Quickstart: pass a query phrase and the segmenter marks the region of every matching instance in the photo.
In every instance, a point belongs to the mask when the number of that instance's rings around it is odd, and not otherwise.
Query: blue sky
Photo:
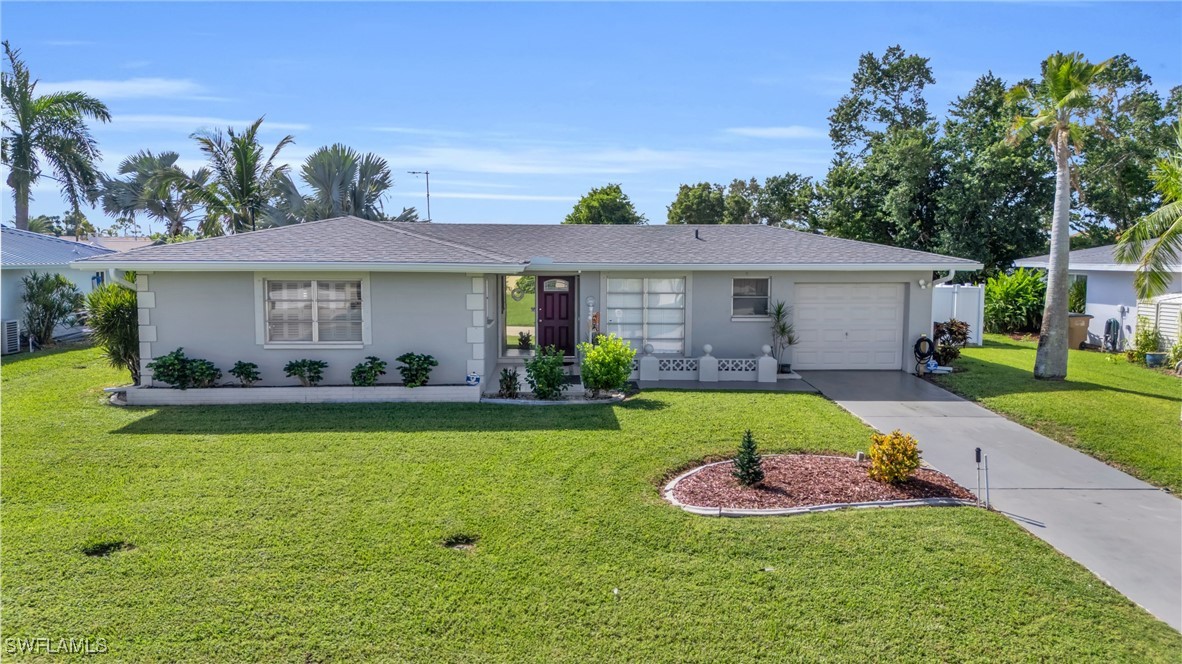
[[[178,151],[189,169],[201,164],[189,134],[204,126],[242,125],[264,114],[267,144],[290,132],[297,139],[283,159],[295,165],[320,145],[340,142],[387,157],[397,180],[386,209],[416,206],[424,214],[424,182],[404,171],[431,170],[432,215],[436,221],[557,223],[589,188],[618,181],[651,223],[662,223],[679,184],[795,172],[822,177],[831,156],[825,117],[846,89],[859,54],[896,44],[930,59],[937,83],[926,96],[937,114],[988,70],[1010,82],[1037,74],[1039,61],[1054,50],[1080,50],[1096,61],[1124,51],[1139,61],[1162,93],[1182,82],[1182,3],[984,4],[440,4],[330,3],[37,4],[4,2],[0,34],[20,48],[43,89],[84,89],[107,102],[114,122],[95,127],[107,170],[141,148]],[[43,179],[34,192],[32,214],[60,214],[65,208],[52,181]],[[1,218],[11,219],[11,197],[5,192]],[[100,228],[110,220],[90,214]],[[1064,19],[1072,32],[1054,29]]]

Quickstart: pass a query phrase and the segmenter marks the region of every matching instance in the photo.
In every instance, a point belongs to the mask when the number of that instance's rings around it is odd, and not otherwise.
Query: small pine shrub
[[[160,357],[148,363],[147,367],[152,371],[154,379],[168,384],[178,389],[185,390],[191,387],[204,388],[213,386],[221,378],[222,372],[211,362],[204,359],[187,357],[181,347],[168,354]]]
[[[903,482],[919,467],[921,450],[917,447],[917,441],[910,435],[896,430],[888,434],[872,434],[869,452],[870,467],[869,476],[874,480],[891,484]]]
[[[233,367],[227,372],[232,376],[238,379],[243,387],[249,387],[261,379],[257,364],[241,361],[237,361]]]
[[[579,345],[579,350],[583,357],[580,368],[582,383],[590,391],[591,397],[598,397],[601,391],[624,389],[631,374],[635,350],[617,336],[613,335],[597,335],[594,344],[585,342]]]
[[[762,466],[762,458],[758,453],[756,443],[750,430],[746,430],[744,434],[738,454],[733,462],[734,468],[732,474],[743,486],[752,487],[763,481],[765,476]]]
[[[562,352],[552,345],[539,350],[536,355],[525,362],[526,374],[526,380],[537,399],[542,400],[556,400],[561,398],[563,393],[568,387],[563,369],[564,357]]]
[[[519,374],[516,368],[503,368],[499,378],[499,389],[498,394],[501,398],[514,399],[518,398],[519,394]]]
[[[1037,331],[1041,325],[1045,301],[1046,286],[1039,271],[1020,268],[1009,275],[1002,273],[988,279],[986,284],[984,309],[986,332],[1007,333]]]
[[[433,356],[425,354],[406,353],[395,359],[404,365],[398,368],[406,387],[411,388],[427,385],[432,367],[438,366],[438,362]]]
[[[327,362],[319,360],[302,359],[288,362],[284,368],[285,376],[297,378],[304,387],[316,386],[323,378],[323,372],[328,366]]]
[[[372,386],[376,385],[379,377],[386,374],[387,363],[375,356],[367,356],[364,361],[355,366],[352,371],[351,376],[352,382],[354,386]]]

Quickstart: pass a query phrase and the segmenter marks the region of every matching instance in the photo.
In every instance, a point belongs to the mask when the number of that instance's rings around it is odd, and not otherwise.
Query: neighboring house
[[[1085,313],[1093,316],[1089,326],[1090,342],[1099,344],[1103,341],[1106,322],[1110,319],[1118,320],[1121,332],[1120,344],[1130,340],[1134,334],[1137,320],[1138,299],[1133,279],[1138,265],[1116,262],[1114,245],[1070,251],[1068,272],[1072,280],[1085,279],[1086,305]],[[1016,267],[1048,269],[1049,255],[1015,260]],[[1166,293],[1182,293],[1182,266],[1174,266],[1172,281]]]
[[[73,282],[85,295],[104,280],[105,268],[85,266],[71,267],[71,263],[86,258],[115,253],[110,250],[49,235],[41,234],[0,226],[0,266],[3,274],[0,278],[0,320],[19,320],[23,317],[22,278],[31,272],[43,272],[60,273]]]
[[[921,335],[930,335],[933,271],[980,269],[975,261],[764,226],[631,226],[390,223],[344,217],[234,235],[144,248],[77,262],[79,269],[135,270],[139,294],[141,355],[143,363],[183,346],[189,356],[208,358],[223,369],[240,360],[258,363],[265,384],[292,384],[281,372],[285,362],[303,357],[328,361],[324,384],[348,384],[350,369],[369,354],[391,361],[405,352],[429,353],[439,360],[432,384],[462,383],[471,371],[492,380],[498,366],[522,363],[524,339],[562,349],[573,360],[578,342],[598,331],[618,335],[665,358],[699,357],[707,343],[717,358],[755,358],[770,340],[767,308],[778,299],[792,305],[799,344],[793,350],[793,368],[913,370],[912,347]]]
[[[151,245],[156,241],[147,237],[121,236],[109,236],[95,235],[79,241],[75,236],[61,236],[65,239],[85,243],[119,252]]]

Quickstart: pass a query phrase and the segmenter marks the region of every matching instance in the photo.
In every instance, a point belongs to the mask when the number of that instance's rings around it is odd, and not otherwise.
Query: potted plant
[[[791,368],[790,358],[786,358],[784,351],[799,342],[795,334],[794,327],[790,320],[792,308],[783,301],[777,301],[772,306],[769,312],[771,323],[771,330],[773,355],[777,361],[780,373],[791,373]]]

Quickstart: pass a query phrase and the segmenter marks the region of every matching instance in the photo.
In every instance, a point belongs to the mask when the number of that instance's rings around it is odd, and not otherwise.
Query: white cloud
[[[512,201],[524,201],[569,202],[578,200],[578,196],[517,194],[505,194],[474,192],[432,192],[431,198]]]
[[[205,88],[192,80],[163,78],[139,77],[121,80],[108,80],[86,79],[56,82],[39,82],[37,91],[43,93],[70,91],[82,91],[103,100],[115,99],[138,98],[181,97],[191,99],[217,99],[212,97],[204,96]]]
[[[745,171],[760,163],[776,163],[791,168],[806,164],[825,164],[830,156],[827,150],[798,149],[794,150],[709,150],[600,147],[562,145],[521,148],[466,147],[456,146],[422,146],[383,154],[391,164],[411,164],[432,170],[471,173],[526,175],[615,175],[669,171],[712,169]]]
[[[112,122],[103,127],[123,131],[138,131],[155,128],[164,129],[183,129],[191,132],[206,128],[245,127],[253,123],[254,119],[233,119],[205,116],[130,114],[126,115],[113,115]],[[264,131],[304,131],[309,129],[310,125],[299,123],[275,122],[265,118],[259,130]]]
[[[737,127],[724,129],[726,133],[738,136],[757,138],[780,139],[802,139],[821,138],[825,136],[825,132],[815,128],[797,125],[787,126]]]
[[[399,127],[397,126],[377,126],[366,128],[370,131],[401,134],[408,135],[425,136],[446,137],[457,138],[470,135],[465,132],[426,128]]]

